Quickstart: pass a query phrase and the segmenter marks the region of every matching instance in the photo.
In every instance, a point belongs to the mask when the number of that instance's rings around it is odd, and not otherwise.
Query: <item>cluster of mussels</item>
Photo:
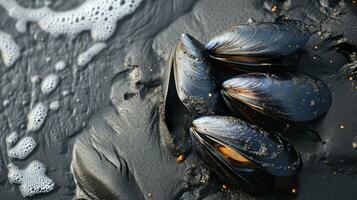
[[[196,148],[202,158],[223,180],[236,185],[249,192],[271,192],[276,177],[289,177],[295,175],[302,165],[301,157],[297,149],[287,142],[276,130],[281,130],[288,124],[299,124],[319,118],[327,112],[331,104],[331,94],[327,86],[321,80],[302,73],[294,72],[289,66],[296,66],[302,55],[304,47],[310,35],[294,21],[286,21],[278,23],[263,23],[238,26],[215,37],[204,46],[198,40],[187,34],[183,34],[171,54],[164,82],[165,116],[166,123],[170,131],[172,115],[176,115],[170,106],[173,101],[179,101],[191,117],[189,131]]]

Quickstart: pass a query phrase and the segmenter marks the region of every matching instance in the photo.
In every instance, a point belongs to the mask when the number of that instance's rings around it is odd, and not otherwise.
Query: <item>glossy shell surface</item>
[[[322,81],[304,74],[282,73],[277,73],[273,74],[269,73],[249,73],[247,74],[239,75],[224,82],[222,93],[224,95],[228,105],[232,108],[236,104],[240,104],[242,103],[253,109],[270,117],[279,118],[295,122],[301,122],[313,120],[326,113],[330,107],[332,99],[331,94],[327,86]]]
[[[210,74],[211,67],[204,47],[201,43],[191,36],[187,34],[183,34],[180,40],[171,55],[168,71],[166,75],[169,80],[166,84],[166,89],[164,88],[165,96],[169,92],[168,89],[170,84],[175,84],[171,87],[176,92],[179,98],[191,114],[195,115],[204,114],[213,114],[215,109],[219,93],[216,88],[215,83]]]
[[[246,25],[240,25],[215,37],[211,40],[210,40],[206,46],[211,57],[218,60],[231,63],[243,65],[261,66],[280,65],[288,65],[296,63],[300,59],[301,53],[300,51],[305,45],[308,40],[308,34],[298,29],[290,23],[258,23],[260,24]]]
[[[272,135],[261,129],[248,123],[236,118],[223,116],[205,116],[196,119],[192,122],[191,133],[196,140],[200,150],[205,151],[203,155],[209,155],[208,159],[212,159],[220,165],[224,169],[229,170],[229,172],[238,178],[241,171],[250,171],[261,170],[269,174],[276,176],[290,176],[296,173],[301,164],[300,156],[297,150],[289,144],[280,135]],[[254,164],[246,166],[228,159],[217,148],[217,146],[221,146],[228,147],[241,155]]]

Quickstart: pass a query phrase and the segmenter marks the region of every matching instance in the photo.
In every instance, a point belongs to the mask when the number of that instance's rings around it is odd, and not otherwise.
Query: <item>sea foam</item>
[[[11,162],[8,166],[8,178],[11,184],[20,184],[19,188],[21,193],[23,197],[28,197],[32,196],[36,194],[45,193],[49,192],[53,190],[55,185],[54,181],[45,175],[46,170],[46,166],[42,163],[38,161],[32,161],[25,169],[21,170],[15,165]]]
[[[48,32],[54,36],[64,35],[75,36],[83,31],[90,31],[91,35],[94,40],[101,41],[107,40],[113,33],[116,27],[116,22],[126,16],[134,12],[143,0],[88,0],[75,9],[61,12],[57,12],[53,11],[47,7],[45,7],[34,9],[25,8],[19,5],[16,1],[4,0],[0,0],[0,5],[6,9],[11,17],[17,19],[16,29],[20,32],[26,32],[26,27],[28,22],[38,22],[39,26],[45,31]]]
[[[57,110],[60,108],[60,104],[59,101],[54,101],[50,103],[49,106],[50,110],[56,111]]]
[[[61,60],[62,61],[58,61],[55,65],[55,70],[57,71],[61,71],[65,69],[66,68],[66,64],[65,61]]]
[[[13,132],[11,133],[6,137],[6,141],[7,145],[12,146],[16,144],[19,138],[19,136],[17,132]]]
[[[21,160],[24,159],[30,155],[35,148],[37,144],[35,140],[31,137],[24,137],[12,148],[8,151],[8,155],[10,158],[21,159]]]
[[[79,55],[77,60],[77,64],[80,66],[84,66],[88,64],[94,57],[107,47],[106,43],[96,43],[93,45],[88,49],[84,52]]]
[[[41,87],[41,89],[44,94],[48,94],[55,90],[57,87],[59,82],[59,78],[58,75],[54,74],[49,74],[51,75],[47,75],[42,82]]]
[[[47,116],[48,108],[46,104],[39,102],[41,103],[36,104],[32,110],[28,113],[27,120],[28,118],[27,127],[27,132],[36,131],[37,131],[41,128],[44,123]]]
[[[3,62],[7,67],[11,67],[20,57],[21,54],[20,49],[20,48],[14,40],[12,36],[7,33],[0,31],[0,50]]]

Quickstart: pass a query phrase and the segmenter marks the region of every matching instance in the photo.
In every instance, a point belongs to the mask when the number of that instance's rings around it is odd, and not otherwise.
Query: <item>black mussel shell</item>
[[[236,111],[238,110],[242,103],[254,110],[269,117],[295,122],[304,122],[313,120],[323,115],[329,110],[332,100],[331,94],[329,88],[320,80],[304,74],[296,73],[251,73],[239,75],[224,82],[222,93],[227,104],[230,108]]]
[[[214,163],[215,169],[218,173],[222,172],[227,177],[235,179],[239,182],[242,179],[248,183],[250,182],[241,175],[248,172],[260,172],[262,171],[274,176],[292,176],[297,172],[301,165],[301,159],[298,151],[279,135],[275,134],[271,134],[259,128],[241,120],[233,117],[219,116],[206,116],[195,119],[192,123],[190,131],[193,137],[198,150],[208,163]]]
[[[263,23],[248,25],[240,25],[229,31],[223,33],[210,40],[206,46],[212,58],[222,61],[241,65],[256,66],[269,66],[273,65],[282,66],[295,64],[301,58],[301,50],[305,45],[309,37],[306,31],[298,29],[296,25],[291,25],[294,23],[284,22],[280,23]]]
[[[222,92],[222,95],[225,102],[228,108],[232,111],[231,115],[236,117],[242,119],[246,120],[248,122],[258,126],[269,132],[273,133],[275,132],[279,132],[283,134],[287,131],[294,131],[292,130],[298,131],[296,130],[307,132],[306,131],[302,126],[302,129],[295,129],[293,128],[297,128],[298,124],[292,124],[291,122],[277,118],[275,118],[271,117],[252,109],[252,108],[245,104],[241,102],[231,99]]]
[[[170,90],[174,90],[180,100],[192,115],[213,114],[220,95],[216,88],[214,81],[210,75],[211,68],[205,48],[201,43],[191,36],[187,34],[182,34],[179,42],[171,54],[168,68],[166,72],[166,76],[167,80],[164,84],[164,95],[165,105],[169,104],[167,98]]]

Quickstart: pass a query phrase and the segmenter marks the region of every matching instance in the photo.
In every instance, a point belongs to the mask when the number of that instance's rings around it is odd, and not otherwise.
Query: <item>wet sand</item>
[[[35,136],[36,141],[40,144],[35,153],[27,160],[14,162],[21,167],[26,166],[31,160],[38,159],[47,164],[48,174],[56,183],[55,190],[48,194],[36,196],[32,199],[71,199],[75,197],[89,199],[172,199],[250,199],[256,198],[235,189],[221,192],[222,184],[198,156],[184,136],[172,143],[170,134],[163,123],[162,101],[162,75],[171,49],[183,32],[190,33],[204,43],[217,34],[238,24],[247,24],[250,19],[254,21],[274,21],[281,15],[304,22],[312,34],[306,48],[306,54],[295,70],[310,74],[324,80],[333,93],[333,102],[329,112],[321,119],[307,125],[320,134],[324,142],[320,143],[316,142],[308,135],[297,132],[285,136],[298,147],[303,159],[304,166],[298,177],[299,185],[297,199],[355,199],[357,183],[356,178],[357,150],[353,148],[353,142],[357,142],[356,124],[357,109],[354,105],[357,99],[356,81],[349,80],[353,66],[353,52],[356,51],[357,39],[356,35],[357,5],[350,2],[329,1],[330,5],[326,6],[326,1],[289,1],[279,4],[275,12],[271,12],[269,2],[258,0],[253,1],[211,0],[190,1],[192,0],[160,0],[144,2],[135,13],[118,22],[118,27],[114,35],[108,42],[108,48],[85,67],[76,66],[77,56],[92,44],[89,34],[85,32],[72,41],[66,37],[55,38],[42,31],[35,25],[31,24],[27,34],[21,34],[15,31],[13,20],[0,8],[0,29],[8,31],[23,48],[22,57],[12,69],[0,67],[1,101],[8,99],[11,103],[7,108],[0,104],[0,137],[2,144],[0,150],[0,187],[1,199],[22,199],[17,187],[6,181],[6,165],[9,161],[5,149],[5,136],[15,129],[24,136],[23,125],[26,121],[26,114],[36,101],[50,102],[59,99],[61,109],[50,114],[41,130]],[[58,89],[47,97],[41,95],[31,83],[31,76],[36,75],[44,76],[54,70],[54,64],[63,58],[69,66],[59,73],[62,81]],[[80,3],[72,1],[58,1],[52,5],[54,9],[65,10]],[[176,163],[176,157],[183,152],[187,160],[181,163]],[[21,1],[22,5],[41,6],[41,3]],[[72,166],[76,179],[75,184],[71,170]],[[45,57],[50,57],[51,61],[46,61]],[[179,132],[184,133],[184,127]]]

